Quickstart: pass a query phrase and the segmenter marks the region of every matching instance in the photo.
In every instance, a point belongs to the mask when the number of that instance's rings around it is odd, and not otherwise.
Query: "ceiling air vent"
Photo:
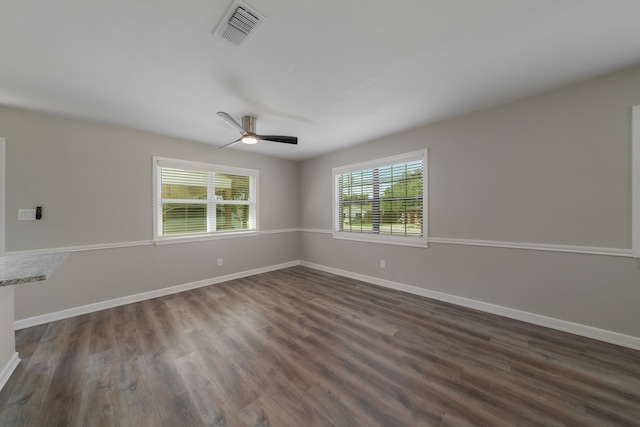
[[[239,0],[235,0],[216,29],[214,33],[218,36],[237,46],[242,45],[247,39],[250,34],[254,32],[259,26],[264,17],[244,3]]]

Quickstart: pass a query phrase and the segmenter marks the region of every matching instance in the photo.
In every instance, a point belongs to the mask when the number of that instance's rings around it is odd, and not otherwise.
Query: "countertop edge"
[[[46,280],[69,256],[69,252],[62,252],[58,253],[51,253],[20,255],[11,255],[0,257],[0,286],[8,286]]]

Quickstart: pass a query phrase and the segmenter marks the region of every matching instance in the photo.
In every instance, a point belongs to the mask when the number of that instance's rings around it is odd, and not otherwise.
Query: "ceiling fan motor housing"
[[[242,119],[242,125],[235,120],[227,113],[220,111],[216,114],[226,121],[226,123],[241,133],[242,136],[237,140],[217,148],[225,148],[241,141],[246,144],[255,144],[259,141],[268,141],[281,143],[294,144],[294,145],[298,143],[298,138],[294,136],[270,135],[258,135],[256,132],[255,117],[251,116],[244,116]]]
[[[251,116],[243,116],[242,121],[242,126],[247,133],[255,134],[256,133],[255,122],[255,117]]]

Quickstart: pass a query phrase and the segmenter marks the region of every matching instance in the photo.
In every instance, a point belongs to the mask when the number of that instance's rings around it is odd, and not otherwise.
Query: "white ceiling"
[[[212,34],[233,0],[1,0],[0,5],[0,104],[132,128],[220,146],[240,136],[215,114],[224,110],[239,121],[242,115],[256,115],[258,133],[298,135],[299,146],[264,142],[252,147],[237,143],[233,148],[293,159],[304,159],[389,134],[527,96],[640,63],[640,0],[250,0],[246,2],[267,18],[242,47],[236,47]]]

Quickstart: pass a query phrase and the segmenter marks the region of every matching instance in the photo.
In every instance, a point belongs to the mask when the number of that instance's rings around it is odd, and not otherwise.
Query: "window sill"
[[[379,236],[381,235],[361,234],[339,232],[333,231],[333,238],[336,239],[347,240],[370,243],[383,244],[428,248],[428,242],[426,237],[400,237],[398,236],[394,237],[385,235]]]
[[[222,233],[200,234],[197,235],[168,237],[169,236],[157,237],[152,241],[156,245],[161,245],[176,244],[189,243],[203,241],[217,240],[238,238],[247,237],[258,236],[259,234],[258,230],[251,230],[247,231],[242,231]]]

